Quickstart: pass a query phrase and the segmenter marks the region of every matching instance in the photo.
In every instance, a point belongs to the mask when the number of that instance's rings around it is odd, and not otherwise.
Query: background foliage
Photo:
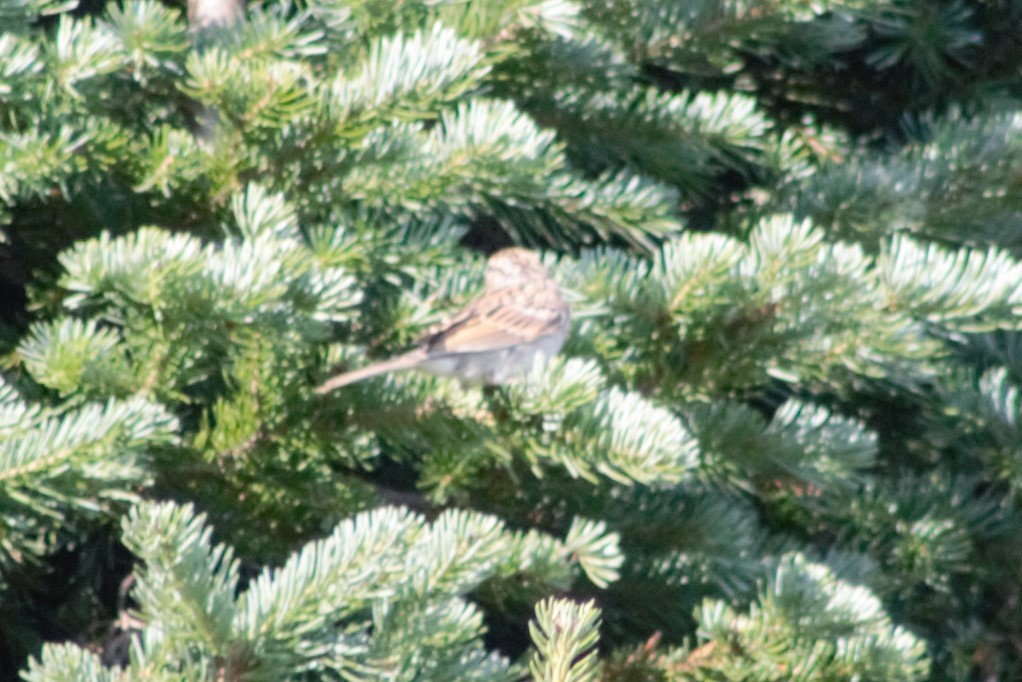
[[[645,0],[308,0],[249,4],[239,25],[189,25],[184,7],[170,1],[0,0],[0,577],[0,671],[29,680],[211,679],[488,680],[1009,680],[1022,678],[1022,513],[1022,339],[1017,330],[1022,310],[1022,4],[1014,0],[857,0],[760,2]],[[563,356],[515,386],[485,390],[412,373],[365,382],[319,398],[310,389],[334,370],[395,353],[478,290],[485,254],[510,243],[539,249],[573,301],[574,327]]]

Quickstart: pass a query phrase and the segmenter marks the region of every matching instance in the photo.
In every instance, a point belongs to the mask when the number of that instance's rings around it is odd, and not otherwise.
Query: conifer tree
[[[1017,0],[830,0],[815,3],[646,0],[306,0],[253,2],[221,22],[169,0],[0,0],[0,521],[0,673],[28,680],[651,680],[1012,680],[1022,676],[1016,644],[1022,634],[1022,397],[1022,81]],[[572,333],[562,353],[507,387],[477,387],[412,372],[373,379],[321,397],[311,389],[335,370],[393,355],[480,290],[485,254],[512,243],[539,250],[573,304]]]

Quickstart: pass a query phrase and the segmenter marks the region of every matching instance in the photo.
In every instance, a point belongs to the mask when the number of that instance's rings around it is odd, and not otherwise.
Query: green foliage
[[[700,647],[706,654],[675,679],[735,679],[751,675],[763,680],[854,679],[913,680],[926,674],[925,648],[918,638],[900,627],[893,626],[883,611],[880,601],[867,589],[837,578],[827,566],[810,562],[798,554],[780,557],[747,613],[737,613],[724,602],[706,601],[697,614]]]
[[[0,382],[0,507],[3,519],[2,561],[6,564],[20,564],[25,554],[40,555],[66,541],[71,533],[90,520],[101,520],[137,498],[138,489],[152,477],[145,465],[156,449],[174,441],[177,422],[163,407],[137,397],[121,401],[92,402],[47,409],[23,399],[10,384]]]
[[[161,679],[175,674],[194,680],[220,676],[274,680],[310,672],[349,679],[514,679],[506,659],[486,652],[481,645],[482,619],[480,611],[464,595],[491,582],[525,578],[556,585],[572,573],[572,554],[587,549],[579,538],[567,544],[529,534],[511,533],[493,516],[454,510],[444,513],[431,524],[404,509],[386,508],[355,516],[337,526],[329,536],[297,551],[278,569],[264,569],[238,597],[240,565],[230,548],[211,542],[212,530],[189,505],[145,503],[130,511],[123,528],[124,542],[143,563],[136,573],[135,597],[144,626],[134,639],[127,676]],[[81,649],[57,645],[45,648],[42,658],[31,665],[26,680],[71,679],[83,669],[99,677],[107,673]],[[613,544],[613,538],[595,533],[588,540],[595,545]]]
[[[598,663],[595,647],[598,641],[599,611],[592,603],[576,604],[568,601],[551,599],[537,604],[535,621],[530,621],[530,630],[537,649],[529,665],[534,680],[545,682],[584,682],[597,679]]]
[[[748,2],[649,0],[313,0],[251,3],[237,27],[190,28],[180,3],[0,0],[0,676],[37,680],[196,679],[503,680],[1008,680],[1022,676],[1013,642],[1019,641],[1022,335],[1018,2],[878,0]],[[480,388],[412,372],[379,378],[319,397],[310,388],[333,372],[394,355],[481,289],[485,254],[510,243],[537,248],[571,301],[573,325],[565,350],[509,386]]]
[[[847,235],[872,246],[880,236],[903,230],[956,244],[991,244],[1017,250],[1020,197],[1012,178],[1018,178],[1022,161],[1019,130],[1021,121],[1016,111],[999,111],[999,105],[983,115],[969,116],[957,110],[942,119],[923,118],[914,132],[923,144],[910,145],[891,154],[854,156],[843,163],[826,166],[820,172],[792,184],[781,196],[782,205],[837,234]]]

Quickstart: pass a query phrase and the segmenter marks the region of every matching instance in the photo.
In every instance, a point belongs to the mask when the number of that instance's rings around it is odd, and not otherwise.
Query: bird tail
[[[421,350],[416,350],[391,359],[372,364],[362,368],[340,374],[330,379],[314,389],[315,394],[323,394],[344,386],[386,373],[405,370],[415,367],[424,359],[425,355]]]

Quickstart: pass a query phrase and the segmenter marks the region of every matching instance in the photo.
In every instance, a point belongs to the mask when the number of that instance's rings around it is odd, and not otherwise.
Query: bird
[[[559,352],[568,335],[570,326],[570,308],[558,285],[535,252],[519,247],[500,249],[489,257],[485,271],[483,292],[460,311],[430,328],[418,338],[413,349],[395,357],[335,376],[314,389],[316,394],[324,394],[344,386],[386,373],[415,369],[438,375],[456,376],[465,384],[479,383],[497,385],[511,382],[531,367],[537,354],[552,357]]]

